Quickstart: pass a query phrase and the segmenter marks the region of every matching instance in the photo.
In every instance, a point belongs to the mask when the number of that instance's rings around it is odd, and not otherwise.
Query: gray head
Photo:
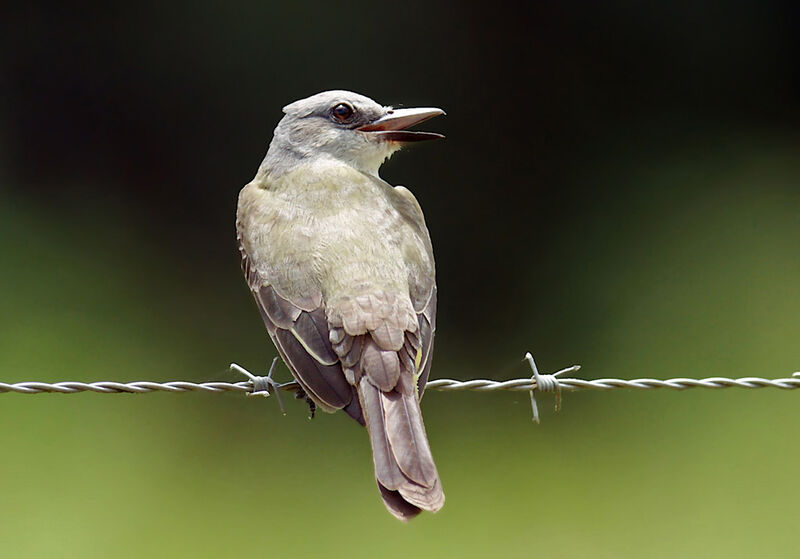
[[[395,151],[407,142],[444,138],[438,134],[405,130],[411,126],[445,112],[436,108],[398,109],[381,105],[363,95],[343,90],[323,92],[287,105],[283,109],[285,115],[277,126],[267,155],[260,169],[274,177],[315,158],[330,158],[338,160],[366,173],[377,175],[380,165]]]

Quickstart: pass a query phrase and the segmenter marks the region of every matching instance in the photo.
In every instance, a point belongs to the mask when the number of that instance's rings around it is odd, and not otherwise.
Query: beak
[[[378,139],[397,142],[413,142],[438,139],[443,139],[444,135],[428,132],[410,131],[406,129],[436,116],[446,114],[443,110],[436,108],[410,108],[406,109],[391,109],[382,117],[368,124],[362,126],[356,129]]]

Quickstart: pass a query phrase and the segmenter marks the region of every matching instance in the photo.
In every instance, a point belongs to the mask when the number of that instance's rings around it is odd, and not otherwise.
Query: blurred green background
[[[529,375],[521,356],[530,349],[544,372],[580,362],[584,378],[743,376],[787,377],[800,368],[800,83],[797,17],[790,2],[537,3],[520,12],[495,5],[412,1],[405,3],[154,3],[68,7],[33,3],[4,9],[0,39],[0,375],[3,382],[77,380],[241,380],[227,371],[229,361],[263,371],[275,353],[239,272],[233,229],[236,195],[255,173],[285,103],[328,88],[350,88],[388,104],[442,106],[449,115],[428,125],[449,139],[396,155],[382,170],[383,178],[414,190],[425,211],[436,249],[441,305],[433,377],[511,379]],[[555,416],[548,397],[540,398],[544,424],[532,425],[527,393],[427,393],[422,410],[448,499],[444,510],[402,525],[384,511],[375,486],[366,434],[342,414],[308,420],[304,406],[291,400],[284,418],[274,402],[237,395],[0,395],[0,538],[3,557],[787,557],[796,554],[800,392],[727,390],[722,391],[574,393]]]

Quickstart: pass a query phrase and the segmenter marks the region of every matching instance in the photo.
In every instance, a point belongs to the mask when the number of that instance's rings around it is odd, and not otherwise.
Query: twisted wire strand
[[[716,389],[734,387],[751,389],[758,388],[775,388],[788,390],[800,388],[800,373],[794,373],[793,378],[768,379],[756,377],[733,378],[719,377],[712,377],[701,379],[677,378],[664,380],[648,378],[632,379],[606,379],[586,380],[574,378],[558,378],[554,380],[561,390],[575,391],[580,390],[592,390],[605,391],[622,388],[642,390],[663,388],[677,390],[696,388]],[[467,381],[459,381],[451,379],[439,379],[428,382],[426,390],[451,391],[460,391],[467,390],[483,392],[500,390],[525,392],[533,390],[546,391],[537,388],[536,382],[529,379],[517,379],[506,381],[497,381],[482,379]],[[540,375],[545,378],[553,375]]]
[[[579,367],[573,366],[549,375],[540,375],[541,388],[537,388],[537,383],[532,377],[501,381],[478,379],[463,381],[452,379],[436,379],[428,382],[426,389],[445,392],[462,391],[488,392],[493,391],[508,391],[529,392],[533,390],[552,391],[556,388],[569,391],[586,390],[598,390],[603,391],[625,388],[638,390],[659,389],[685,390],[692,388],[717,389],[735,387],[748,389],[773,388],[788,390],[800,388],[800,372],[794,373],[791,378],[770,379],[755,377],[734,378],[714,377],[700,379],[678,378],[664,380],[645,378],[627,380],[607,378],[591,380],[572,378],[560,378],[556,375],[577,371]],[[198,383],[183,381],[160,382],[142,381],[125,383],[105,381],[87,383],[70,381],[52,383],[38,382],[0,383],[0,393],[13,393],[28,394],[51,393],[72,394],[82,392],[92,392],[106,394],[128,393],[135,394],[158,392],[199,392],[220,393],[225,392],[262,393],[264,388],[255,389],[253,380],[234,382],[210,382]],[[283,391],[293,391],[298,387],[294,382],[280,384],[273,383],[274,387]],[[551,388],[545,389],[544,382],[548,382]],[[254,377],[259,380],[268,377]]]
[[[70,394],[81,392],[93,392],[106,394],[127,393],[138,394],[156,392],[209,392],[213,393],[228,392],[238,392],[251,393],[254,389],[251,381],[243,381],[235,383],[219,382],[196,383],[184,381],[175,381],[162,383],[147,381],[139,381],[127,383],[122,383],[110,381],[102,381],[89,383],[68,381],[66,382],[49,383],[39,382],[0,383],[0,393],[7,393],[11,392],[25,394],[53,393]]]

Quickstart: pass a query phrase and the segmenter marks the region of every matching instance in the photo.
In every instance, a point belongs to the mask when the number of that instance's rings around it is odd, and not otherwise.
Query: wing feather
[[[424,309],[418,314],[419,326],[419,335],[421,343],[421,357],[418,369],[419,374],[417,382],[419,397],[421,398],[424,392],[429,376],[431,367],[436,324],[437,291],[434,284],[431,295]]]
[[[323,304],[310,311],[305,311],[291,301],[283,297],[253,269],[241,244],[242,265],[255,300],[270,335],[282,358],[304,390],[326,411],[346,408],[347,413],[359,421],[364,422],[359,404],[351,405],[357,399],[354,388],[347,382],[330,341],[329,327]]]
[[[292,332],[299,341],[314,359],[325,365],[333,365],[338,362],[338,358],[331,345],[327,319],[323,308],[320,307],[311,312],[301,312],[291,328]]]
[[[270,285],[261,285],[256,289],[251,287],[258,304],[263,313],[265,313],[271,322],[280,328],[287,329],[291,328],[300,315],[301,309],[277,294],[274,288]]]
[[[292,332],[281,329],[276,329],[274,339],[280,346],[292,372],[311,392],[311,396],[323,405],[333,409],[340,409],[349,404],[353,395],[353,389],[346,380],[338,363],[334,365],[326,365],[313,358]]]

